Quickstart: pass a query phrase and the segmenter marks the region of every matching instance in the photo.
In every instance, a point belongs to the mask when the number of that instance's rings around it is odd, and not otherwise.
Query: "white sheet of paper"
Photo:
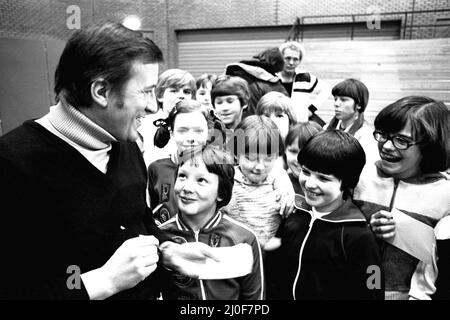
[[[198,265],[199,271],[199,279],[205,280],[206,279],[226,279],[240,277],[248,274],[252,271],[253,263],[253,253],[250,245],[242,243],[231,247],[224,247],[212,248],[214,255],[220,259],[220,261],[216,261],[212,259],[207,259],[206,262]]]
[[[434,229],[427,225],[394,208],[391,212],[393,213],[393,218],[396,223],[395,236],[386,240],[388,242],[413,256],[427,264],[431,264],[432,262],[433,251],[435,240]]]

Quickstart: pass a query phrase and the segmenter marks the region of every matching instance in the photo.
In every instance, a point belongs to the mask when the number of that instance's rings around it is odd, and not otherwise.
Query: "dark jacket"
[[[238,76],[244,79],[248,82],[250,94],[250,98],[247,109],[244,110],[243,117],[244,118],[248,116],[256,114],[256,106],[262,96],[269,92],[274,91],[280,92],[286,95],[289,95],[277,76],[269,72],[264,64],[255,59],[256,60],[251,60],[241,61],[240,63],[230,64],[226,66],[225,73],[227,75],[234,76]]]
[[[196,232],[187,225],[179,214],[162,224],[160,228],[166,232],[175,242],[183,243],[188,242],[201,242],[213,247],[228,247],[243,243],[249,244],[252,248],[254,261],[253,264],[252,272],[245,276],[231,279],[213,280],[200,280],[187,277],[175,272],[172,274],[176,289],[167,287],[163,292],[163,298],[167,300],[258,300],[264,299],[264,286],[262,260],[261,248],[254,232],[247,227],[219,211],[205,225],[205,226]]]
[[[157,224],[163,223],[165,222],[175,215],[178,210],[177,203],[174,196],[174,186],[176,178],[176,174],[178,166],[169,158],[165,158],[152,162],[148,168],[148,174],[149,178],[148,187],[148,191],[150,199],[150,204],[153,211],[153,216]]]
[[[450,239],[437,239],[437,256],[439,257],[437,261],[437,266],[439,271],[437,279],[435,283],[436,288],[436,292],[432,297],[433,300],[450,300]]]
[[[139,149],[135,143],[113,143],[107,173],[103,174],[74,148],[34,121],[30,121],[0,138],[0,201],[3,229],[0,233],[0,249],[2,256],[0,267],[0,299],[89,299],[82,281],[78,289],[75,281],[68,281],[70,276],[76,274],[68,267],[76,265],[82,273],[101,267],[125,240],[141,235],[155,234],[161,242],[166,239],[155,225],[145,201],[146,179],[146,168]],[[112,298],[131,299],[155,299],[159,293],[160,269],[133,288],[117,294]],[[76,288],[70,287],[68,283],[74,284]]]
[[[349,200],[333,212],[317,219],[312,219],[312,215],[309,207],[302,196],[296,195],[295,210],[284,223],[279,233],[282,243],[272,262],[268,261],[267,265],[271,267],[273,276],[268,285],[268,297],[272,299],[325,299],[329,300],[344,299],[383,299],[382,287],[383,281],[380,266],[380,257],[378,247],[374,236],[368,227],[365,218],[359,209]]]

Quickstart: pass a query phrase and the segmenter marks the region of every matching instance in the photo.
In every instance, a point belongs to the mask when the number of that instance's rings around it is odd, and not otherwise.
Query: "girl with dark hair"
[[[379,241],[383,252],[383,265],[385,273],[386,299],[429,299],[436,289],[435,282],[437,273],[435,248],[436,244],[434,228],[439,221],[450,214],[450,180],[440,172],[448,169],[450,161],[450,112],[445,104],[427,97],[417,96],[410,96],[401,99],[385,107],[376,117],[374,137],[377,142],[381,160],[368,164],[363,171],[360,181],[355,191],[355,200],[370,223],[372,229],[379,238],[386,241]],[[445,274],[449,270],[448,265],[438,271]]]
[[[176,214],[177,207],[173,192],[173,187],[175,180],[175,173],[179,160],[178,156],[182,152],[190,148],[200,146],[209,142],[222,146],[225,140],[225,130],[221,121],[214,115],[213,111],[207,109],[207,107],[194,100],[182,100],[175,105],[166,119],[158,119],[154,123],[158,128],[155,135],[154,142],[155,146],[162,148],[166,146],[170,139],[176,146],[176,151],[167,158],[160,159],[151,163],[148,169],[149,182],[148,187],[150,202],[154,215],[155,220],[159,223],[166,221],[171,217]]]

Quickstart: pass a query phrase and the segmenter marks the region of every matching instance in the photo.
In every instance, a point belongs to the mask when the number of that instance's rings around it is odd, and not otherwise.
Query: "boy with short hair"
[[[168,300],[175,299],[204,300],[262,300],[264,296],[264,289],[263,270],[260,245],[254,232],[249,228],[222,213],[222,207],[227,205],[232,195],[234,170],[232,158],[219,148],[208,145],[202,148],[188,149],[183,154],[177,171],[174,191],[178,206],[178,214],[159,226],[172,240],[178,243],[185,243],[190,242],[221,249],[236,250],[237,246],[246,247],[245,257],[253,254],[253,262],[249,262],[247,274],[242,275],[232,278],[228,275],[221,278],[216,277],[195,279],[174,271],[172,275],[176,288],[163,287],[163,298]],[[232,254],[235,270],[241,269],[239,264],[244,262]],[[234,261],[235,257],[239,261]]]
[[[159,109],[163,111],[165,116],[167,116],[179,100],[189,100],[194,99],[195,95],[197,89],[195,79],[190,72],[179,69],[168,69],[160,75],[155,89],[155,93]]]
[[[301,169],[299,181],[306,197],[296,195],[295,211],[290,215],[277,234],[281,239],[281,246],[276,254],[268,257],[271,261],[266,264],[272,268],[268,272],[271,276],[269,297],[273,299],[324,299],[328,300],[345,299],[382,299],[381,258],[375,238],[367,225],[365,217],[352,201],[352,194],[365,163],[365,154],[359,142],[349,134],[338,130],[321,132],[313,136],[299,152],[298,159]]]
[[[217,78],[218,77],[214,74],[209,73],[205,73],[196,79],[196,85],[197,89],[196,94],[196,100],[198,101],[209,108],[212,108],[211,93],[212,88]]]
[[[365,152],[368,162],[372,162],[379,159],[377,144],[373,137],[373,129],[364,118],[364,112],[367,106],[369,98],[369,93],[368,89],[364,83],[356,79],[349,78],[336,84],[331,91],[334,98],[335,115],[331,120],[324,128],[331,130],[337,129],[342,130],[351,134],[359,141]]]
[[[218,77],[211,91],[211,100],[216,113],[220,120],[225,124],[226,128],[231,130],[231,133],[241,121],[243,112],[248,106],[249,98],[249,90],[247,81],[239,77],[224,75]]]

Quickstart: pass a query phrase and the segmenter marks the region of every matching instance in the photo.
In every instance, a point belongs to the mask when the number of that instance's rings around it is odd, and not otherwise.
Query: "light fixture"
[[[127,16],[123,21],[123,25],[128,28],[132,30],[139,30],[141,26],[141,21],[138,16],[130,15],[132,16]]]

